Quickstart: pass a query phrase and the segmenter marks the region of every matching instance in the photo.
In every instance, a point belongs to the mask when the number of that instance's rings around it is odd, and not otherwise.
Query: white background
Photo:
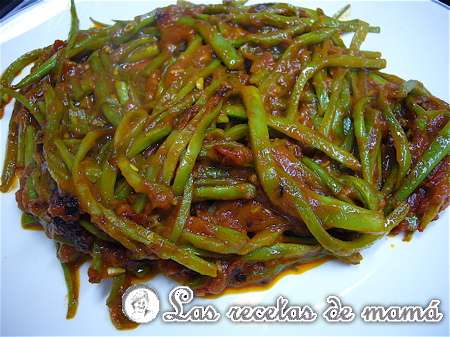
[[[430,299],[439,297],[445,318],[440,324],[364,324],[358,316],[352,324],[327,324],[321,319],[311,324],[235,324],[222,317],[221,322],[210,324],[163,324],[161,318],[126,333],[133,335],[356,335],[449,335],[449,225],[450,213],[447,209],[438,221],[431,224],[425,233],[417,233],[410,243],[402,242],[400,237],[386,239],[364,252],[364,261],[358,266],[344,265],[338,262],[330,262],[303,274],[286,276],[268,291],[229,295],[213,300],[196,300],[196,304],[214,304],[223,315],[230,304],[271,304],[279,294],[288,297],[293,304],[311,304],[319,313],[324,309],[325,297],[330,294],[338,295],[358,313],[364,304],[414,304],[427,305]],[[74,320],[65,321],[66,303],[66,291],[61,268],[57,260],[53,243],[42,233],[22,230],[19,222],[20,214],[14,198],[14,193],[0,196],[1,256],[1,335],[125,335],[112,327],[105,302],[110,284],[92,285],[87,282],[86,268],[82,268],[79,310]],[[381,34],[370,34],[362,49],[381,51],[388,62],[387,71],[406,79],[417,79],[423,82],[432,93],[449,102],[449,11],[442,6],[428,1],[290,1],[295,4],[312,8],[321,7],[330,15],[348,3],[353,4],[349,18],[360,18],[381,27]],[[52,43],[56,38],[65,39],[69,28],[68,0],[47,0],[22,12],[0,25],[0,68],[4,69],[13,60],[25,52]],[[89,16],[104,22],[112,18],[126,19],[175,1],[77,1],[82,28],[89,27]],[[163,311],[168,309],[167,294],[175,284],[163,277],[158,277],[149,282],[150,287],[158,290]],[[9,112],[0,123],[0,156],[3,160]]]

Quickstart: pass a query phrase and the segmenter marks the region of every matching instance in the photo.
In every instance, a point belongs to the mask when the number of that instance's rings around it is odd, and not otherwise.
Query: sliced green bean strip
[[[368,145],[368,137],[365,124],[364,117],[364,111],[366,106],[369,102],[369,97],[360,98],[353,109],[353,118],[355,129],[355,134],[359,152],[359,156],[361,161],[362,173],[364,179],[370,183],[372,183],[373,177],[370,172],[369,152]]]
[[[311,159],[307,157],[303,156],[302,161],[307,167],[311,169],[311,171],[318,175],[320,179],[324,184],[326,186],[336,195],[338,195],[342,192],[342,188],[343,188],[340,182],[336,179],[324,168],[322,166]]]
[[[127,154],[129,157],[133,157],[137,155],[143,151],[150,146],[156,143],[168,135],[169,135],[172,130],[172,126],[162,126],[164,127],[152,129],[138,136],[127,150]]]
[[[115,85],[117,96],[119,100],[119,102],[123,105],[127,103],[129,99],[128,86],[128,85],[126,82],[122,81],[115,81]]]
[[[427,176],[439,163],[444,158],[450,153],[450,122],[447,122],[446,126],[442,128],[435,139],[415,164],[409,174],[405,177],[394,195],[392,200],[389,205],[388,210],[397,203],[401,202],[407,199],[410,195],[423,181]]]
[[[0,84],[5,87],[10,87],[13,81],[20,73],[27,66],[35,61],[42,55],[43,49],[36,49],[31,51],[24,54],[18,58],[7,67],[3,73],[0,78]],[[3,98],[3,101],[6,102],[8,96],[6,94]]]
[[[358,68],[371,68],[380,69],[386,67],[386,61],[382,59],[370,59],[347,55],[341,55],[337,56],[332,56],[325,58],[314,59],[307,64],[303,69],[297,79],[291,94],[287,111],[287,115],[290,120],[294,120],[297,115],[298,106],[299,104],[302,91],[308,80],[319,70],[325,67],[335,67]]]
[[[69,151],[64,143],[61,139],[56,139],[55,138],[54,143],[57,148],[60,155],[67,167],[70,171],[72,170],[74,158],[73,154]]]
[[[148,202],[148,199],[146,195],[142,193],[138,193],[138,194],[132,206],[134,212],[138,213],[142,213],[145,207]]]
[[[298,244],[286,243],[279,243],[269,247],[263,247],[259,248],[252,252],[242,257],[243,260],[247,262],[264,262],[273,260],[278,259],[293,259],[304,258],[310,256],[315,256],[321,252],[322,248],[319,246],[302,245]]]
[[[229,186],[198,186],[194,188],[193,197],[194,201],[207,200],[230,200],[247,199],[251,199],[255,197],[256,193],[256,189],[253,184],[245,183],[240,183],[235,185]]]
[[[184,189],[185,185],[192,170],[195,164],[197,157],[200,152],[204,137],[205,137],[207,128],[218,115],[220,113],[222,106],[222,101],[209,113],[205,115],[201,121],[197,126],[197,128],[194,132],[185,152],[180,162],[177,170],[175,176],[173,187],[175,194],[180,195]]]
[[[23,95],[20,93],[13,90],[9,88],[0,87],[0,96],[4,95],[5,94],[15,99],[27,109],[40,125],[43,125],[45,118],[39,110],[34,103],[33,103]]]
[[[114,241],[107,235],[102,231],[98,229],[95,225],[90,222],[86,220],[80,220],[79,222],[81,226],[96,237],[102,240],[112,242]]]
[[[103,200],[106,204],[110,204],[114,199],[114,190],[115,184],[117,177],[117,168],[111,164],[108,160],[105,160],[102,168],[102,172],[98,183],[100,194]]]
[[[27,166],[34,162],[34,158],[36,147],[36,133],[34,127],[31,125],[27,125],[26,130],[25,128],[24,143],[24,165]]]
[[[183,194],[182,199],[174,225],[172,231],[170,235],[170,241],[177,242],[183,231],[185,224],[189,218],[190,214],[191,205],[193,197],[193,180],[192,176],[190,176],[185,186]]]
[[[13,89],[20,89],[25,87],[40,80],[42,78],[50,73],[55,67],[57,63],[57,60],[59,56],[59,52],[57,52],[44,62],[34,71],[21,80],[20,82],[15,85],[12,86]]]
[[[389,130],[393,139],[396,152],[396,157],[399,168],[398,174],[397,187],[408,172],[411,165],[411,154],[409,148],[409,143],[407,138],[405,132],[394,114],[392,110],[386,101],[385,98],[381,97],[380,102],[384,116],[387,122]]]
[[[226,130],[224,134],[225,137],[231,140],[239,140],[246,137],[248,134],[249,129],[247,124],[238,124]]]
[[[268,125],[272,128],[304,144],[308,145],[321,151],[350,169],[357,171],[361,171],[361,165],[357,159],[351,154],[345,151],[338,146],[325,139],[325,138],[319,135],[311,129],[299,123],[290,121],[282,117],[268,116]]]
[[[205,40],[209,44],[210,44],[214,51],[229,69],[238,69],[243,67],[244,60],[243,60],[242,56],[238,53],[229,40],[225,39],[219,31],[207,22],[198,20],[197,21],[189,22],[191,20],[179,20],[184,24],[189,24],[193,26]]]
[[[64,277],[67,289],[68,305],[67,310],[66,319],[72,319],[76,314],[77,309],[78,305],[79,290],[78,281],[76,278],[78,278],[78,270],[72,269],[75,268],[66,263],[60,262],[64,273]]]

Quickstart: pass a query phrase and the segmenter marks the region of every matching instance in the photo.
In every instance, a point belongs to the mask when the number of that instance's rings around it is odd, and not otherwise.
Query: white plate
[[[280,293],[289,298],[292,304],[312,304],[319,313],[323,310],[326,296],[331,294],[340,295],[346,304],[352,304],[357,314],[365,304],[414,304],[427,305],[431,298],[441,299],[440,309],[446,317],[439,324],[364,324],[358,316],[351,324],[326,324],[322,318],[311,324],[243,324],[231,323],[224,317],[216,324],[164,324],[160,318],[126,334],[134,335],[364,335],[449,335],[448,313],[449,295],[449,211],[447,211],[423,233],[417,233],[410,243],[402,242],[400,237],[383,240],[364,252],[364,260],[359,266],[350,266],[335,262],[330,262],[301,275],[291,275],[282,279],[270,290],[225,296],[214,300],[195,300],[196,303],[213,303],[223,315],[228,306],[235,303],[272,303]],[[14,193],[0,196],[1,221],[1,335],[122,335],[110,323],[105,302],[108,289],[105,284],[93,285],[87,283],[86,268],[82,269],[80,299],[77,316],[72,320],[65,320],[66,292],[61,269],[56,257],[53,243],[40,232],[22,231],[19,220],[20,214],[15,201]],[[427,1],[316,1],[290,1],[295,4],[313,8],[320,7],[330,14],[350,2],[352,6],[350,17],[363,19],[382,28],[381,34],[370,34],[363,49],[381,51],[388,62],[387,72],[396,74],[406,79],[419,79],[437,96],[449,102],[449,11],[439,4]],[[0,68],[4,69],[13,60],[24,52],[52,43],[56,39],[65,39],[69,26],[68,1],[48,0],[31,7],[9,19],[0,26]],[[89,15],[103,22],[113,18],[126,19],[175,1],[77,1],[82,27],[89,27]],[[163,310],[169,309],[167,294],[175,284],[161,276],[149,282],[151,287],[158,290]],[[9,112],[1,123],[0,155],[3,159]]]

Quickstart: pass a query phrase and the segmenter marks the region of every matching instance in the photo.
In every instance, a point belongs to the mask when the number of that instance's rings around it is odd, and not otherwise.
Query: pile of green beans
[[[19,204],[24,213],[24,223],[39,223],[56,243],[70,294],[68,317],[74,317],[78,291],[71,271],[83,261],[91,259],[89,274],[92,282],[113,278],[112,292],[107,302],[117,328],[131,327],[118,309],[120,295],[128,283],[158,271],[194,288],[198,295],[218,294],[229,288],[242,287],[273,279],[283,269],[332,256],[348,263],[360,263],[362,250],[392,231],[410,233],[423,229],[448,203],[450,132],[450,110],[448,104],[431,95],[420,82],[403,80],[380,71],[387,65],[380,53],[360,49],[367,35],[381,30],[360,20],[340,20],[347,7],[330,18],[321,9],[313,10],[280,3],[245,5],[246,1],[230,0],[214,5],[195,5],[183,0],[176,5],[157,9],[132,20],[103,24],[93,20],[94,27],[81,31],[76,9],[71,0],[71,29],[67,40],[25,54],[12,63],[0,77],[0,109],[15,100],[10,120],[5,162],[0,185],[2,193],[12,190],[16,177],[20,177]],[[74,212],[55,210],[54,200],[59,198],[77,205]],[[77,228],[76,239],[50,228],[62,225]],[[31,72],[19,81],[15,79],[26,66],[32,65]],[[354,34],[349,47],[341,39],[343,34]]]

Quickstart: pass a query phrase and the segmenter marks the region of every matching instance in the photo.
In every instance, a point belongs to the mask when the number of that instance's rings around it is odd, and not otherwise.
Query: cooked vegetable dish
[[[192,288],[198,296],[221,294],[227,289],[266,283],[284,270],[332,256],[348,264],[360,264],[362,250],[390,233],[403,232],[407,240],[416,231],[422,231],[448,205],[450,133],[450,106],[430,93],[419,81],[407,81],[381,71],[387,65],[379,52],[360,49],[367,35],[380,29],[360,20],[341,20],[348,7],[330,17],[323,12],[282,3],[246,5],[244,1],[226,1],[222,4],[196,5],[183,1],[129,20],[106,24],[94,21],[91,29],[80,30],[76,9],[72,0],[70,33],[66,41],[57,40],[52,45],[26,53],[7,67],[0,80],[0,109],[15,100],[9,124],[6,157],[0,186],[3,193],[12,190],[16,176],[21,183],[15,197],[23,213],[22,226],[41,226],[56,244],[57,254],[63,268],[69,294],[68,319],[76,313],[78,291],[77,266],[89,260],[89,281],[95,283],[112,278],[112,289],[107,301],[113,322],[120,329],[134,326],[121,312],[121,295],[130,283],[144,281],[158,272]],[[27,65],[32,65],[30,73],[20,80],[15,79]],[[342,34],[353,33],[350,44],[343,43]]]

